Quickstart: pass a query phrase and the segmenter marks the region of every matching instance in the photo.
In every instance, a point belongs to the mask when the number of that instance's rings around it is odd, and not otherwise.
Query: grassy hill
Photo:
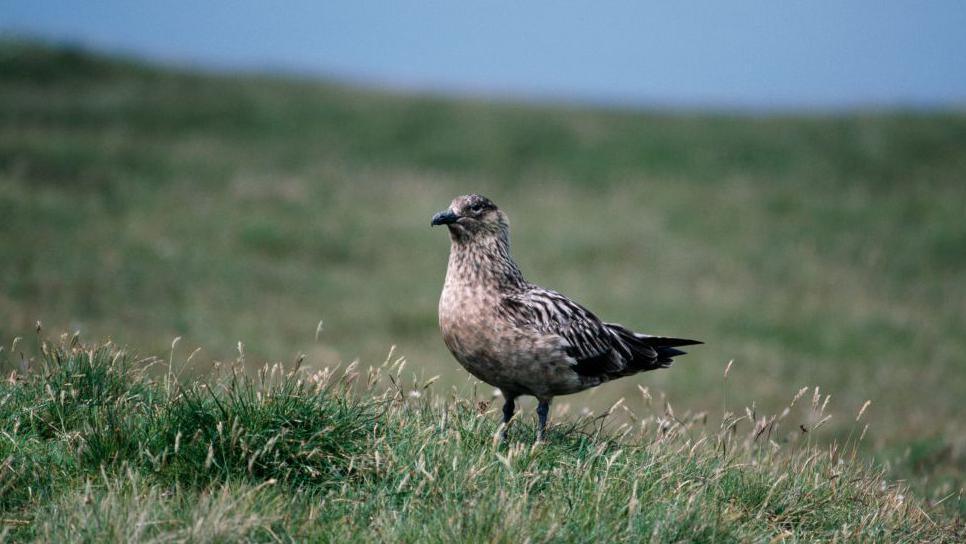
[[[546,444],[531,444],[535,429],[524,420],[511,423],[509,445],[497,444],[496,406],[456,398],[442,399],[425,383],[406,379],[400,359],[368,370],[359,367],[309,373],[268,366],[251,378],[233,371],[202,383],[147,378],[143,371],[154,360],[139,360],[111,345],[88,346],[66,336],[60,345],[45,343],[34,370],[0,384],[0,419],[6,431],[0,445],[0,505],[6,538],[52,542],[156,541],[470,542],[570,541],[575,542],[952,541],[965,535],[961,522],[928,508],[904,486],[889,483],[857,457],[854,440],[833,448],[815,445],[793,426],[785,430],[786,416],[824,418],[821,396],[793,400],[789,411],[774,415],[726,415],[720,426],[661,409],[616,428],[600,417],[555,426]],[[365,384],[354,394],[351,383]]]
[[[639,384],[681,412],[721,414],[724,365],[734,359],[727,396],[730,411],[753,405],[759,414],[779,413],[800,388],[820,386],[837,413],[812,440],[843,441],[855,430],[854,413],[871,399],[862,453],[877,458],[890,480],[907,479],[918,494],[961,513],[966,436],[961,398],[966,381],[966,115],[961,112],[876,112],[829,116],[753,116],[646,112],[509,104],[376,92],[323,83],[242,75],[209,75],[24,43],[4,43],[0,52],[0,338],[7,350],[15,337],[32,335],[38,319],[48,331],[81,331],[85,338],[109,338],[147,354],[168,353],[173,338],[182,337],[173,356],[182,362],[200,345],[183,375],[204,375],[216,360],[234,361],[240,341],[248,365],[306,355],[304,366],[315,369],[358,358],[366,364],[383,360],[391,344],[424,376],[442,375],[438,387],[455,387],[455,398],[486,398],[489,392],[468,382],[439,342],[434,313],[449,244],[444,233],[428,228],[429,217],[457,194],[481,191],[507,210],[512,221],[515,256],[530,279],[565,292],[606,318],[657,334],[683,335],[707,341],[671,370],[633,378],[557,402],[553,419],[570,422],[585,406],[599,414],[620,399],[636,414],[649,410]],[[4,370],[20,369],[17,355],[6,358]]]

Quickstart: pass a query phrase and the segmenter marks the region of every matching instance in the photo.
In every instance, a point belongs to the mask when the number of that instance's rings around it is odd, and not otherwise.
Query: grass
[[[952,541],[965,535],[961,521],[930,508],[903,485],[888,481],[856,453],[861,436],[832,448],[813,444],[812,435],[821,432],[827,402],[818,391],[799,393],[784,412],[771,416],[725,412],[717,422],[706,414],[675,415],[669,406],[636,416],[616,405],[632,421],[618,425],[606,415],[555,423],[547,443],[535,445],[532,418],[522,417],[511,423],[509,444],[496,442],[499,406],[467,393],[441,395],[425,381],[407,375],[402,357],[364,370],[360,365],[311,372],[274,365],[249,378],[228,367],[202,381],[179,382],[172,373],[150,371],[164,364],[156,358],[137,358],[111,344],[90,347],[66,336],[58,343],[43,342],[43,357],[0,384],[0,414],[5,432],[0,447],[0,508],[6,537],[21,541],[450,541],[717,541]]]
[[[639,385],[691,413],[720,413],[721,372],[734,359],[729,403],[779,414],[795,390],[819,385],[849,415],[871,400],[865,416],[871,426],[858,451],[926,501],[962,515],[966,441],[961,393],[966,387],[966,184],[966,115],[961,111],[858,112],[845,114],[744,116],[724,113],[674,113],[510,104],[358,89],[327,83],[238,74],[212,75],[32,43],[4,42],[0,49],[0,345],[32,335],[38,320],[49,330],[81,331],[85,338],[108,338],[150,353],[168,353],[175,337],[179,359],[201,346],[180,378],[202,377],[220,361],[234,361],[241,341],[248,373],[258,372],[258,361],[304,358],[309,371],[337,362],[381,360],[391,344],[425,375],[440,375],[438,387],[464,387],[465,377],[440,342],[434,316],[448,248],[445,234],[428,228],[429,217],[458,193],[486,193],[511,215],[515,256],[531,280],[567,293],[603,317],[651,333],[693,337],[706,341],[669,371],[650,373],[557,401],[553,418],[560,420],[588,410],[599,415],[620,399],[635,414],[649,411]],[[846,441],[855,424],[847,414],[827,421],[814,446]],[[152,487],[167,509],[191,509]],[[56,461],[61,452],[37,445],[37,458]],[[21,343],[28,359],[44,357],[32,343]],[[20,370],[17,356],[9,357],[2,371]],[[114,486],[115,495],[134,491]]]

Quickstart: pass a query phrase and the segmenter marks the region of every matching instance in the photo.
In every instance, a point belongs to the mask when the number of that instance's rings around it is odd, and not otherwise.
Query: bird
[[[477,193],[455,197],[448,208],[432,216],[431,226],[447,226],[451,244],[445,279],[438,305],[438,321],[444,344],[462,367],[476,378],[499,389],[504,399],[500,438],[505,441],[507,428],[514,414],[516,399],[524,394],[537,398],[538,442],[545,442],[548,415],[553,397],[575,393],[616,379],[671,366],[674,357],[686,354],[678,347],[701,344],[698,340],[641,334],[616,323],[604,322],[588,309],[560,293],[528,282],[511,256],[508,216],[489,199]]]

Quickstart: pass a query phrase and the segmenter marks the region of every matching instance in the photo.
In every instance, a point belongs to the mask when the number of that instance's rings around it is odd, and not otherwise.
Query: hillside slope
[[[458,193],[485,193],[511,214],[515,255],[530,279],[566,293],[606,318],[654,333],[701,338],[707,342],[672,369],[616,382],[596,391],[559,400],[556,416],[588,408],[599,413],[621,398],[635,413],[646,409],[637,386],[665,393],[681,411],[717,413],[722,368],[733,359],[731,403],[776,414],[799,388],[818,386],[849,414],[871,399],[865,451],[874,453],[895,478],[908,479],[937,502],[961,489],[966,461],[966,416],[961,400],[966,377],[966,116],[961,112],[890,112],[821,116],[752,116],[624,111],[507,104],[380,92],[323,83],[244,75],[214,75],[145,65],[64,48],[5,42],[0,51],[0,341],[31,334],[37,323],[163,354],[176,336],[188,350],[205,346],[192,362],[200,374],[216,360],[232,360],[241,341],[250,361],[289,360],[306,351],[310,366],[350,360],[380,361],[392,343],[427,375],[441,374],[441,384],[464,387],[465,377],[440,343],[434,319],[448,246],[444,233],[428,229],[429,216]],[[846,437],[854,425],[849,416],[829,420],[823,440]]]
[[[772,416],[726,414],[720,427],[707,424],[707,417],[681,418],[666,410],[648,414],[616,429],[601,417],[554,425],[545,444],[532,445],[534,427],[521,420],[510,426],[511,444],[496,444],[498,408],[478,399],[442,399],[424,382],[408,378],[399,359],[375,368],[352,367],[308,373],[268,366],[252,378],[232,372],[197,383],[180,383],[171,371],[154,381],[143,373],[159,360],[136,358],[111,345],[89,346],[65,336],[59,345],[43,342],[44,357],[0,384],[0,421],[5,433],[0,445],[0,512],[5,537],[46,542],[237,541],[402,542],[453,541],[486,542],[557,541],[583,542],[916,541],[952,541],[966,535],[960,522],[937,511],[928,516],[924,505],[901,485],[890,484],[856,458],[853,443],[831,448],[813,446],[793,423],[805,413],[824,418],[821,397],[795,399],[789,412]]]

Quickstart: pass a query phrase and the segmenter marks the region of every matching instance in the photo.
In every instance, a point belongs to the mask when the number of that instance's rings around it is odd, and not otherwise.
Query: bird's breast
[[[444,343],[461,365],[478,379],[496,386],[519,392],[535,392],[562,379],[555,374],[566,374],[563,379],[570,380],[575,376],[564,361],[566,357],[558,337],[545,335],[518,327],[498,311],[500,300],[487,294],[487,290],[472,286],[447,284],[440,298],[439,321]]]
[[[457,282],[447,281],[441,294],[438,311],[439,324],[445,340],[450,344],[450,338],[475,336],[487,327],[487,323],[492,318],[488,314],[488,309],[492,304],[484,292],[478,286],[454,284]]]

